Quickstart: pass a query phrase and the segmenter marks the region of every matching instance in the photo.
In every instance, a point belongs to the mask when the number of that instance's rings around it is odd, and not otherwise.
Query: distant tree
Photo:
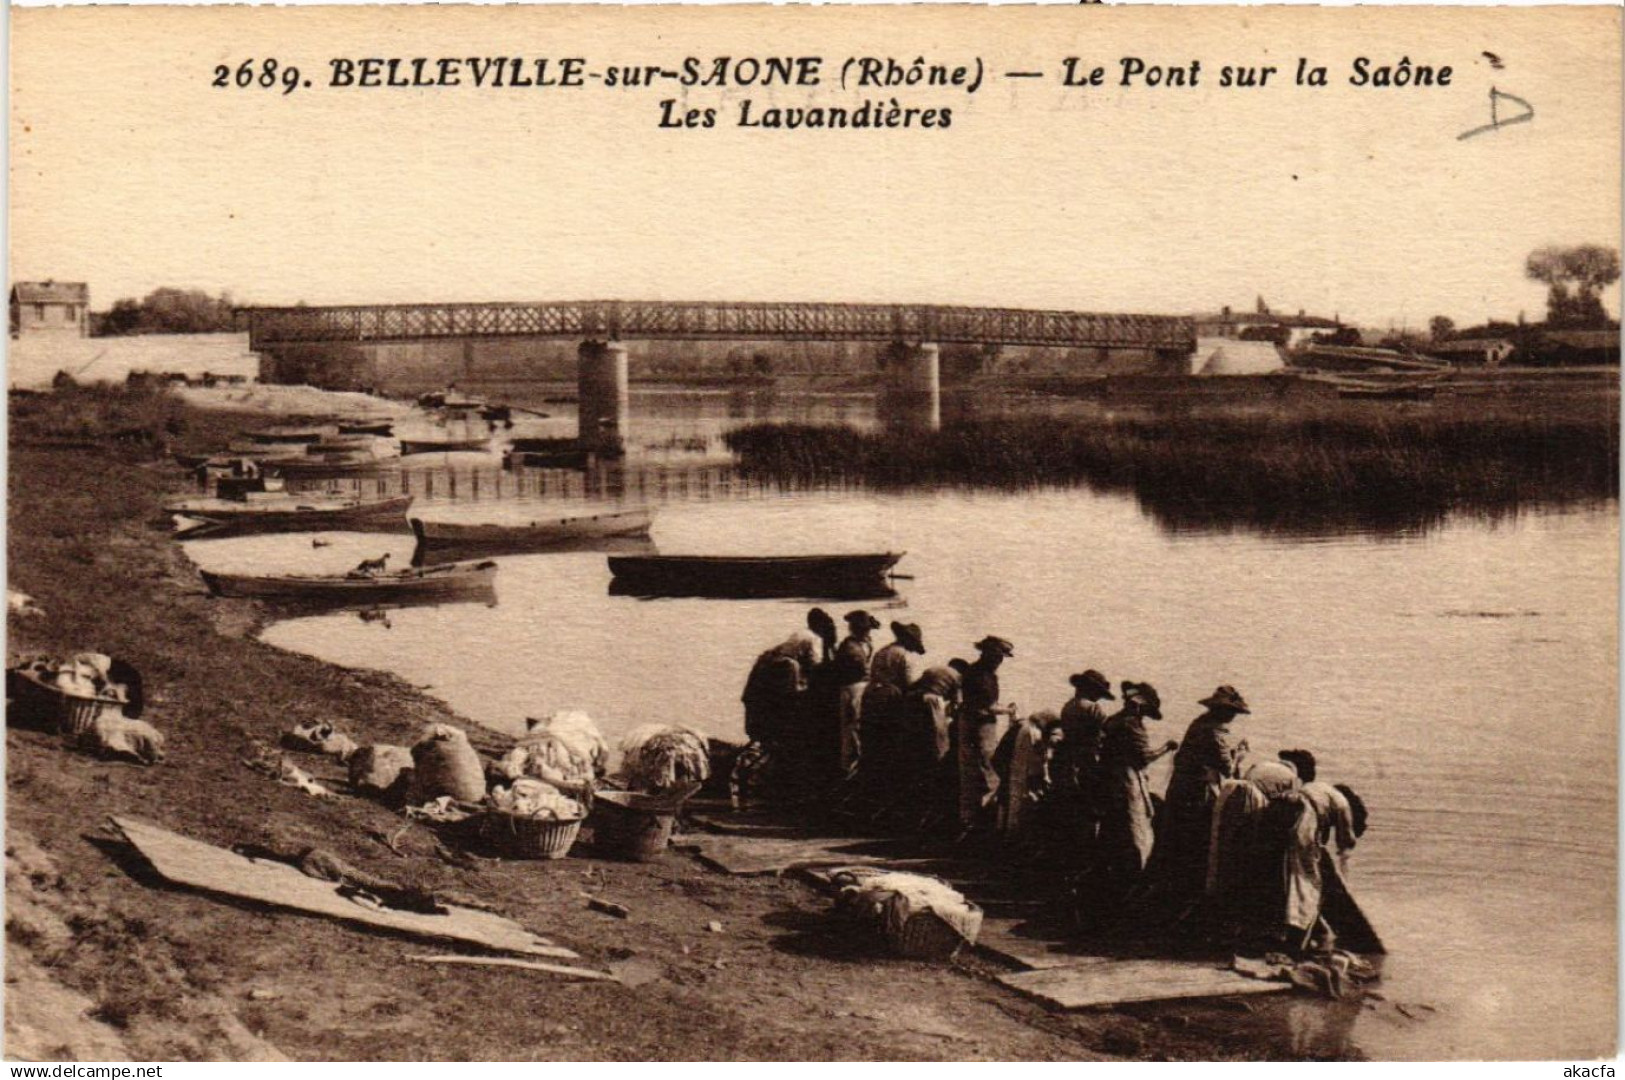
[[[1568,327],[1602,327],[1608,324],[1608,315],[1601,302],[1600,292],[1620,280],[1621,270],[1619,251],[1593,244],[1564,247],[1550,245],[1531,252],[1526,260],[1526,276],[1548,286],[1548,326],[1555,328]]]
[[[109,335],[207,333],[235,330],[234,302],[228,292],[213,298],[201,290],[187,290],[171,287],[162,287],[154,290],[140,301],[127,298],[118,300],[100,320],[101,333]]]
[[[115,302],[110,310],[102,319],[102,333],[109,335],[121,335],[135,333],[139,330],[142,313],[140,302],[126,297]]]
[[[1431,340],[1436,343],[1448,340],[1456,328],[1453,320],[1446,316],[1438,315],[1431,319],[1429,325]]]

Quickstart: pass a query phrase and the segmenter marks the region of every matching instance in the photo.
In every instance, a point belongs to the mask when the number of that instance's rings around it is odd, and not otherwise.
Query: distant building
[[[85,337],[89,334],[89,293],[87,284],[79,282],[59,282],[48,280],[43,282],[18,282],[13,285],[10,295],[10,332],[12,337],[46,334]]]
[[[1315,334],[1330,335],[1344,326],[1338,319],[1310,316],[1301,310],[1295,315],[1274,314],[1261,299],[1255,312],[1235,312],[1227,306],[1217,313],[1195,315],[1198,338],[1225,338],[1235,340],[1270,341],[1287,348],[1295,348],[1310,341]]]
[[[1599,330],[1548,331],[1541,335],[1539,354],[1544,363],[1567,366],[1618,366],[1621,361],[1621,333],[1619,329]]]
[[[1469,338],[1434,343],[1426,348],[1428,354],[1456,365],[1497,366],[1508,359],[1514,351],[1513,343],[1503,338]]]

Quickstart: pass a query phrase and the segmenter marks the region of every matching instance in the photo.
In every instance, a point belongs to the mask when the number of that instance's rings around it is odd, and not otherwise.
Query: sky
[[[913,302],[1175,313],[1269,303],[1377,326],[1542,316],[1545,288],[1523,278],[1524,256],[1545,243],[1620,242],[1620,12],[1616,9],[921,9],[581,8],[140,9],[22,9],[12,12],[11,276],[89,281],[95,309],[165,284],[229,292],[241,302],[310,304],[611,298]],[[324,86],[332,57],[584,56],[590,69],[697,58],[818,54],[830,82],[844,56],[866,55],[986,65],[981,89],[608,89],[341,89]],[[952,109],[948,130],[772,131],[735,125],[742,97],[757,107],[881,103]],[[273,55],[318,84],[292,92],[211,87],[214,66]],[[1357,88],[1346,83],[1354,57],[1454,68],[1451,87]],[[1123,56],[1174,66],[1202,60],[1200,86],[1117,86]],[[1491,86],[1531,103],[1534,120],[1463,140],[1458,135],[1488,121]],[[719,110],[711,129],[661,129],[660,101]],[[1273,85],[1243,90],[1217,86],[1224,64],[1277,65]],[[1064,57],[1106,67],[1105,87],[1064,88],[1058,78]],[[1329,87],[1292,86],[1298,56],[1328,67]],[[1042,70],[1043,80],[1002,79],[1005,70]],[[1617,316],[1618,286],[1604,300]]]

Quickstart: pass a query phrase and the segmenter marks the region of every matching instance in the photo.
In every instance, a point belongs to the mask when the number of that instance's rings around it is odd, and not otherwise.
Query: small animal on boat
[[[317,537],[312,539],[311,546],[314,548],[321,548],[331,546],[331,541]]]
[[[379,576],[386,572],[389,553],[386,553],[374,559],[363,560],[351,572],[351,576],[364,577]]]

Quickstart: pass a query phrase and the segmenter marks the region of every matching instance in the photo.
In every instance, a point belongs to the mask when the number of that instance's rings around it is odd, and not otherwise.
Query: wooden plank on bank
[[[1072,967],[1112,961],[1108,958],[1068,951],[1072,947],[1067,941],[1025,936],[1016,931],[1024,924],[1023,920],[985,916],[976,943],[976,949],[1029,970],[1039,970],[1063,967]]]
[[[1290,983],[1253,979],[1211,962],[1137,959],[1084,962],[1079,965],[998,975],[1000,983],[1063,1010],[1139,1002],[1280,992],[1292,988]]]
[[[496,967],[506,967],[555,974],[567,977],[591,981],[618,981],[615,975],[597,970],[522,960],[505,957],[486,957],[443,955],[407,955],[407,961],[433,964]]]
[[[489,912],[446,904],[446,914],[422,914],[361,904],[339,892],[339,884],[309,877],[294,867],[277,861],[253,859],[131,818],[113,817],[113,822],[162,877],[174,883],[211,893],[429,939],[457,941],[499,951],[578,960],[578,954],[531,933],[517,922]]]

